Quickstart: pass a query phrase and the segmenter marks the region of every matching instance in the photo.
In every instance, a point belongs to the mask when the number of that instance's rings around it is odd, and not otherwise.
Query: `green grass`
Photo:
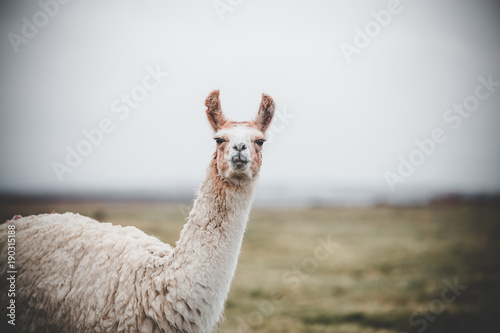
[[[443,206],[397,208],[383,207],[364,209],[254,209],[251,214],[236,274],[227,303],[224,322],[219,326],[222,332],[418,332],[485,332],[500,313],[498,303],[500,295],[500,208],[492,206]],[[185,207],[171,204],[146,203],[60,203],[54,204],[12,205],[0,207],[3,219],[16,214],[29,214],[53,211],[74,211],[118,224],[134,225],[174,246],[187,214]],[[454,279],[467,287],[454,301],[444,304],[444,309],[438,308],[446,280],[453,283]],[[338,245],[329,253],[317,250],[320,241],[329,238]],[[409,321],[413,313],[415,322],[411,325]]]

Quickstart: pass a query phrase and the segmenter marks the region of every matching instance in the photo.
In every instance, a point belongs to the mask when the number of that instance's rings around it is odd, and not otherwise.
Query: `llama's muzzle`
[[[242,151],[238,151],[231,159],[232,164],[234,169],[241,170],[239,169],[244,169],[249,162],[249,160],[245,155],[240,152]]]

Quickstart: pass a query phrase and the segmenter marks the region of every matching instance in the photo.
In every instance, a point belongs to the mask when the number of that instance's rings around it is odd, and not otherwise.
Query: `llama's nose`
[[[246,149],[247,149],[247,147],[245,143],[243,142],[239,142],[241,143],[236,143],[233,147],[234,149],[238,151],[242,151]]]

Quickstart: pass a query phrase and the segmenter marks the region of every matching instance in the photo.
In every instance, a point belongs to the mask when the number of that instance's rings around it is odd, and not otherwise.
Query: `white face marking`
[[[225,135],[231,138],[235,138],[246,139],[250,140],[252,137],[257,136],[263,136],[262,132],[252,127],[249,127],[245,125],[237,125],[235,126],[230,128],[226,128],[218,131],[215,135],[216,136],[223,136]]]
[[[223,129],[219,131],[214,135],[217,137],[226,137],[229,139],[228,144],[230,148],[229,155],[229,159],[240,152],[235,148],[237,147],[241,148],[242,145],[244,145],[248,148],[241,151],[241,152],[248,160],[251,163],[252,160],[250,154],[250,150],[253,144],[252,139],[258,136],[263,136],[261,132],[254,128],[249,127],[244,125],[239,125],[227,129]]]

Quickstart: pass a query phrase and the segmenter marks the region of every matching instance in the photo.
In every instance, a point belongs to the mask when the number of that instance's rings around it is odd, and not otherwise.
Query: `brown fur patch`
[[[241,122],[226,120],[226,121],[218,130],[227,129],[240,125],[246,125],[246,126],[260,130],[257,125],[254,121],[239,121]]]
[[[274,114],[275,108],[273,100],[269,95],[263,93],[262,97],[261,102],[259,109],[258,114],[255,120],[257,127],[261,132],[265,133],[271,122]]]
[[[209,121],[214,131],[218,131],[227,121],[224,116],[222,112],[221,105],[219,98],[219,91],[214,89],[205,100],[205,104],[207,107],[206,113]]]

